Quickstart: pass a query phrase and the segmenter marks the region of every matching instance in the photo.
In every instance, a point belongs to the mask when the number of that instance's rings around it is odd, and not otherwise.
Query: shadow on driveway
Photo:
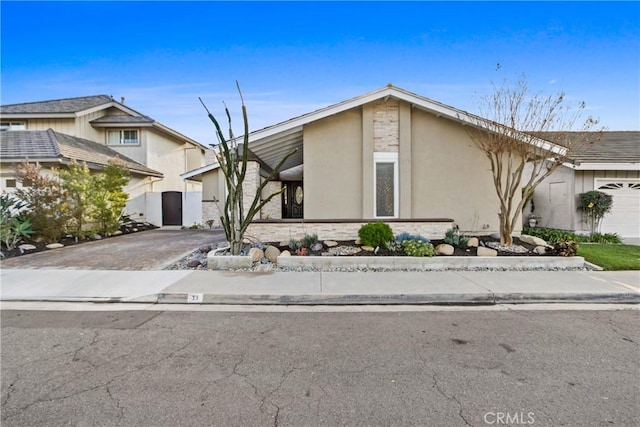
[[[119,236],[102,240],[11,258],[0,262],[0,267],[4,269],[53,269],[124,270],[161,270],[204,245],[215,245],[219,242],[225,241],[224,233],[219,230],[171,230],[157,229],[142,232]]]

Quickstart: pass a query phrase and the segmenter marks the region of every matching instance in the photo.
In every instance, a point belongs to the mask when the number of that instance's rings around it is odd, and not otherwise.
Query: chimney
[[[126,97],[122,96],[120,102],[122,104],[126,103],[125,102],[125,98]]]

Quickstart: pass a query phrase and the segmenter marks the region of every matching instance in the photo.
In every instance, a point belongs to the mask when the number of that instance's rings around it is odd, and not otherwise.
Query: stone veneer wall
[[[358,231],[362,225],[366,224],[368,221],[360,222],[281,222],[254,222],[249,226],[246,236],[264,242],[280,242],[292,239],[301,239],[306,234],[317,234],[320,240],[354,240],[358,238]],[[413,234],[419,234],[430,239],[442,239],[448,229],[453,226],[453,220],[436,221],[432,222],[427,221],[399,222],[387,221],[395,234],[406,232]]]
[[[282,219],[282,195],[278,195],[273,198],[265,205],[261,211],[260,215],[260,219]],[[270,181],[264,188],[261,196],[263,201],[270,195],[278,191],[282,188],[282,181]]]
[[[220,203],[224,204],[224,200],[220,202],[202,202],[202,216],[203,222],[210,219],[214,220],[213,226],[217,226],[221,225],[220,218],[221,215],[219,207],[218,207]]]
[[[390,99],[376,103],[373,108],[373,134],[374,152],[398,152],[399,142],[399,101]]]

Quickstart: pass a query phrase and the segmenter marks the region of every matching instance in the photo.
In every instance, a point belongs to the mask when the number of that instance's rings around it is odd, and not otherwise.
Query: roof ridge
[[[62,154],[60,149],[60,145],[56,131],[55,131],[51,128],[50,128],[46,130],[47,135],[48,135],[50,140],[53,144],[53,146],[55,150],[56,155],[60,157]]]
[[[71,97],[55,99],[48,99],[37,101],[24,102],[9,104],[3,104],[2,107],[7,107],[20,105],[24,105],[39,104],[47,102],[55,102],[75,100],[84,99],[94,98],[105,97],[111,100],[113,100],[112,96],[104,94],[99,94],[97,95],[82,96],[76,97]]]

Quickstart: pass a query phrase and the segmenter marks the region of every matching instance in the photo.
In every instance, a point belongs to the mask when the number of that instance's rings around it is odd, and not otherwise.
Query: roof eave
[[[601,170],[605,171],[610,170],[636,171],[640,171],[640,163],[635,163],[631,162],[627,163],[607,162],[592,162],[588,163],[586,162],[575,164],[566,162],[562,165],[572,169],[577,170]]]

